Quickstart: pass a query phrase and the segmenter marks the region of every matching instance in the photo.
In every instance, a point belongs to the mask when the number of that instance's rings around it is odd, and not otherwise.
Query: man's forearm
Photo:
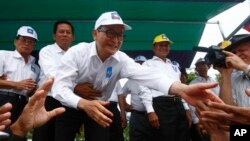
[[[233,99],[232,92],[231,79],[230,75],[222,75],[221,80],[221,85],[219,97],[227,104],[232,105],[236,105]]]

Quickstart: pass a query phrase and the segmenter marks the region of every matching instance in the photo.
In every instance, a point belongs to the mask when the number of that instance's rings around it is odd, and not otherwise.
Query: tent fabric
[[[76,44],[80,42],[89,42],[93,40],[91,33],[94,27],[95,21],[101,13],[108,11],[117,11],[126,23],[132,26],[134,30],[126,31],[126,38],[123,44],[122,51],[126,52],[129,56],[134,57],[140,54],[150,59],[153,55],[151,47],[154,36],[164,32],[174,43],[171,47],[171,51],[169,58],[178,62],[183,67],[189,67],[195,54],[192,50],[192,46],[197,46],[207,21],[207,20],[242,1],[244,0],[222,0],[218,1],[214,0],[94,0],[96,1],[90,0],[44,0],[40,1],[28,0],[23,1],[17,0],[13,0],[10,2],[6,0],[2,0],[0,6],[0,49],[9,50],[14,50],[13,42],[18,28],[23,25],[27,25],[31,26],[37,31],[39,40],[36,46],[34,54],[37,54],[40,49],[46,45],[53,43],[52,37],[53,31],[53,24],[56,20],[63,19],[69,20],[75,26],[75,40],[73,44]]]

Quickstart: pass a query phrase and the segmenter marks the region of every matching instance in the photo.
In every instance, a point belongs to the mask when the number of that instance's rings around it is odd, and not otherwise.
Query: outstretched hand
[[[208,90],[215,87],[219,84],[215,83],[198,83],[190,85],[181,84],[177,82],[176,82],[171,86],[172,91],[180,92],[177,94],[179,95],[190,104],[194,106],[196,106],[198,101],[199,103],[200,101],[204,102],[208,100],[208,99],[215,102],[222,103],[224,102],[216,95],[210,90]]]
[[[201,114],[202,120],[211,122],[216,123],[227,125],[234,124],[250,124],[250,108],[248,107],[241,107],[230,105],[219,103],[213,102],[209,102],[208,105],[211,108],[216,109],[212,111],[202,111]],[[250,96],[250,89],[246,90],[246,95]]]
[[[10,117],[11,115],[10,110],[12,109],[12,105],[9,103],[8,103],[4,104],[4,105],[0,107],[0,131],[2,131],[9,125],[10,125],[11,122]]]
[[[61,114],[66,110],[63,108],[57,108],[51,111],[46,111],[45,107],[44,106],[45,100],[48,92],[51,88],[54,81],[54,79],[52,78],[48,80],[38,89],[38,90],[30,99],[28,103],[25,107],[21,115],[18,119],[11,127],[13,134],[23,137],[25,134],[33,128],[36,128],[41,126],[57,115]]]

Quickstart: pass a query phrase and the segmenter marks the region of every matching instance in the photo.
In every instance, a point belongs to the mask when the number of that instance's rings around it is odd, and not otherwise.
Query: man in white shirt
[[[189,108],[186,102],[179,97],[171,95],[152,89],[151,91],[151,95],[147,95],[141,96],[144,104],[149,114],[152,113],[156,113],[158,117],[158,122],[159,126],[157,131],[155,131],[153,135],[155,140],[159,141],[163,141],[167,139],[170,141],[189,141],[190,139],[189,128],[189,124],[188,119],[186,115],[188,113],[189,115]],[[154,37],[152,48],[154,54],[153,58],[146,61],[142,65],[158,69],[163,75],[176,81],[180,82],[180,78],[181,74],[179,68],[179,64],[176,62],[166,58],[170,52],[170,46],[173,42],[164,34],[161,34]],[[149,119],[154,117],[149,116]]]
[[[10,102],[13,106],[11,113],[12,114],[11,118],[12,122],[15,122],[21,113],[24,107],[28,101],[28,97],[36,90],[37,81],[38,83],[40,69],[35,63],[35,58],[30,55],[33,50],[36,43],[38,39],[36,31],[32,27],[28,26],[23,26],[18,29],[17,34],[15,40],[14,38],[15,51],[7,51],[1,50],[0,53],[0,106],[4,105],[5,103]]]
[[[61,58],[69,48],[74,39],[74,28],[72,24],[68,21],[63,20],[59,20],[54,23],[53,34],[53,40],[56,42],[54,43],[46,46],[41,49],[39,53],[39,64],[41,69],[39,86],[49,79],[51,76],[55,76],[58,69],[57,67]],[[56,134],[60,134],[60,131],[56,131],[56,119],[61,116],[59,116],[54,118],[44,125],[40,127],[35,129],[33,133],[33,141],[54,141],[55,135]],[[50,110],[49,111],[61,106],[60,102],[53,98],[51,92],[49,92],[45,102],[45,106],[46,110]],[[65,129],[60,128],[57,130],[63,130]]]
[[[60,68],[56,76],[54,87],[52,89],[52,94],[54,98],[58,100],[64,105],[76,109],[83,110],[84,117],[86,122],[84,124],[85,131],[90,133],[85,134],[86,139],[91,141],[109,140],[109,126],[112,121],[110,118],[114,115],[104,107],[108,105],[107,99],[108,100],[114,88],[117,81],[122,78],[127,78],[135,80],[140,84],[152,88],[156,89],[165,93],[175,94],[183,97],[191,103],[195,105],[198,100],[204,100],[207,98],[217,99],[212,95],[203,90],[218,85],[216,84],[203,84],[188,86],[174,80],[163,75],[160,71],[146,67],[141,66],[135,62],[124,53],[119,50],[122,44],[124,35],[124,30],[128,30],[132,28],[124,23],[116,11],[103,13],[97,20],[93,32],[94,41],[90,43],[81,43],[69,49],[62,58],[58,68]],[[92,83],[96,90],[102,91],[102,97],[97,100],[87,100],[76,95],[73,90],[77,83],[88,83],[86,82]],[[200,96],[203,93],[207,93],[206,95]],[[94,133],[102,133],[102,135],[96,134]]]
[[[196,61],[195,66],[196,66],[195,69],[198,74],[198,75],[195,79],[190,82],[190,84],[203,83],[207,83],[216,82],[212,77],[208,76],[209,65],[205,60],[204,58],[200,58]],[[194,140],[200,141],[209,140],[206,134],[202,134],[202,133],[199,126],[199,120],[195,113],[195,107],[194,107],[190,105],[190,110],[192,118],[193,124],[192,122],[191,134],[191,138]],[[219,94],[219,90],[220,90],[219,86],[218,86],[211,89],[218,97]]]
[[[131,113],[129,123],[130,121],[129,128],[129,140],[132,141],[153,141],[155,140],[153,136],[154,130],[159,128],[159,122],[157,114],[153,111],[149,111],[149,114],[147,111],[139,95],[151,95],[151,91],[146,87],[141,86],[136,83],[136,82],[132,80],[128,80],[125,84],[122,89],[122,93],[118,96],[119,98],[119,102],[121,110],[122,121],[125,122],[122,124],[126,125],[127,120],[126,119],[126,114],[125,112],[129,109],[126,109],[128,104],[127,105],[126,99],[127,95],[131,93],[131,105],[128,107],[132,107],[129,110]],[[135,62],[142,64],[146,61],[145,57],[141,55],[140,55],[135,58]]]

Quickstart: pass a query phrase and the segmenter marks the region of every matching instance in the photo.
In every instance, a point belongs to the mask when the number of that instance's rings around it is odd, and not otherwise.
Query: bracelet
[[[248,76],[250,76],[250,65],[248,65],[246,69],[245,68],[244,73]]]

